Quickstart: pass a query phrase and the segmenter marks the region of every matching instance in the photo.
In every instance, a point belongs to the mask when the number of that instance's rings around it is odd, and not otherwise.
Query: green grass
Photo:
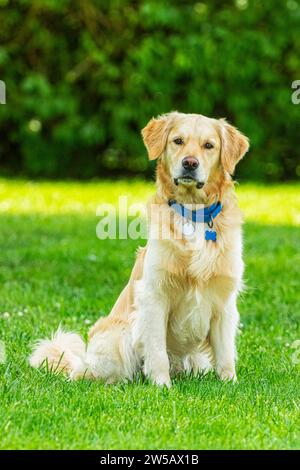
[[[300,365],[292,362],[292,343],[300,338],[300,309],[299,288],[300,266],[300,185],[268,186],[242,185],[238,188],[239,199],[246,216],[245,232],[246,290],[239,302],[242,326],[238,342],[238,385],[220,383],[212,372],[204,378],[177,377],[170,390],[162,390],[140,380],[132,384],[105,387],[101,383],[84,381],[70,383],[60,375],[55,376],[29,368],[27,361],[34,340],[51,333],[60,323],[85,335],[90,324],[108,312],[130,273],[136,247],[144,241],[123,240],[101,241],[96,238],[95,231],[98,219],[95,214],[96,205],[105,202],[117,203],[118,195],[128,194],[131,202],[145,201],[154,188],[152,184],[143,182],[45,183],[0,180],[0,338],[6,344],[7,360],[0,367],[0,447],[6,449],[84,449],[131,448],[258,449],[299,448],[300,400]]]

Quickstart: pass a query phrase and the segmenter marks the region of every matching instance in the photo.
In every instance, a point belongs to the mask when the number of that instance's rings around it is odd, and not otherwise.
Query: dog
[[[213,368],[220,380],[236,380],[236,352],[235,339],[239,322],[239,315],[236,304],[238,295],[243,286],[242,233],[242,214],[238,206],[232,178],[236,165],[248,151],[249,141],[242,133],[224,119],[213,119],[201,115],[173,112],[151,119],[141,133],[150,160],[157,160],[156,175],[157,191],[147,208],[151,207],[150,228],[168,229],[170,237],[149,237],[146,246],[138,251],[130,279],[108,316],[100,318],[89,332],[88,346],[77,333],[63,331],[60,327],[51,339],[39,340],[30,358],[30,365],[37,368],[46,363],[53,369],[63,371],[71,379],[85,378],[99,379],[108,384],[123,380],[132,380],[139,370],[156,385],[170,387],[172,376],[179,372],[202,374]],[[189,235],[194,231],[193,241]]]

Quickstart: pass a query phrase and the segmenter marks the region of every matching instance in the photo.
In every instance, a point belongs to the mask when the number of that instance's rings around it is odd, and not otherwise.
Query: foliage
[[[259,0],[212,1],[106,0],[0,0],[0,78],[7,83],[7,104],[0,107],[0,167],[3,172],[53,177],[69,176],[82,178],[126,172],[138,173],[151,171],[138,133],[150,117],[175,109],[218,117],[225,116],[251,138],[252,151],[239,168],[239,176],[245,178],[292,179],[300,175],[299,121],[300,105],[292,105],[292,81],[300,78],[300,6],[297,0],[274,0],[270,2]]]

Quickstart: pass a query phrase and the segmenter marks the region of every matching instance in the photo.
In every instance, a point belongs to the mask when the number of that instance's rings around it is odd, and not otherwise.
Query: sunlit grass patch
[[[97,207],[104,203],[112,204],[118,207],[118,201],[121,196],[128,196],[128,205],[135,203],[146,203],[151,194],[155,191],[154,182],[138,180],[103,181],[85,182],[38,182],[19,180],[10,180],[0,179],[0,213],[19,214],[78,214],[82,213],[89,214],[95,214]],[[244,212],[246,221],[252,221],[256,223],[283,225],[300,225],[300,184],[270,185],[266,183],[258,185],[250,184],[241,184],[236,187],[239,199],[240,205]]]

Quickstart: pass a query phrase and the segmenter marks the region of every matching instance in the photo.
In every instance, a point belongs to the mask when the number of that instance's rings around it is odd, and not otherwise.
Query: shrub
[[[300,175],[299,121],[300,105],[292,105],[292,81],[300,78],[300,6],[296,0],[266,2],[261,0],[250,0],[195,2],[191,1],[121,0],[0,0],[0,78],[6,82],[8,104],[0,106],[0,164],[2,172],[51,177],[87,177],[119,174],[121,170],[127,173],[150,173],[139,131],[152,116],[174,109],[220,117],[225,116],[250,137],[252,148],[249,155],[240,166],[238,177],[250,179],[291,179]]]

